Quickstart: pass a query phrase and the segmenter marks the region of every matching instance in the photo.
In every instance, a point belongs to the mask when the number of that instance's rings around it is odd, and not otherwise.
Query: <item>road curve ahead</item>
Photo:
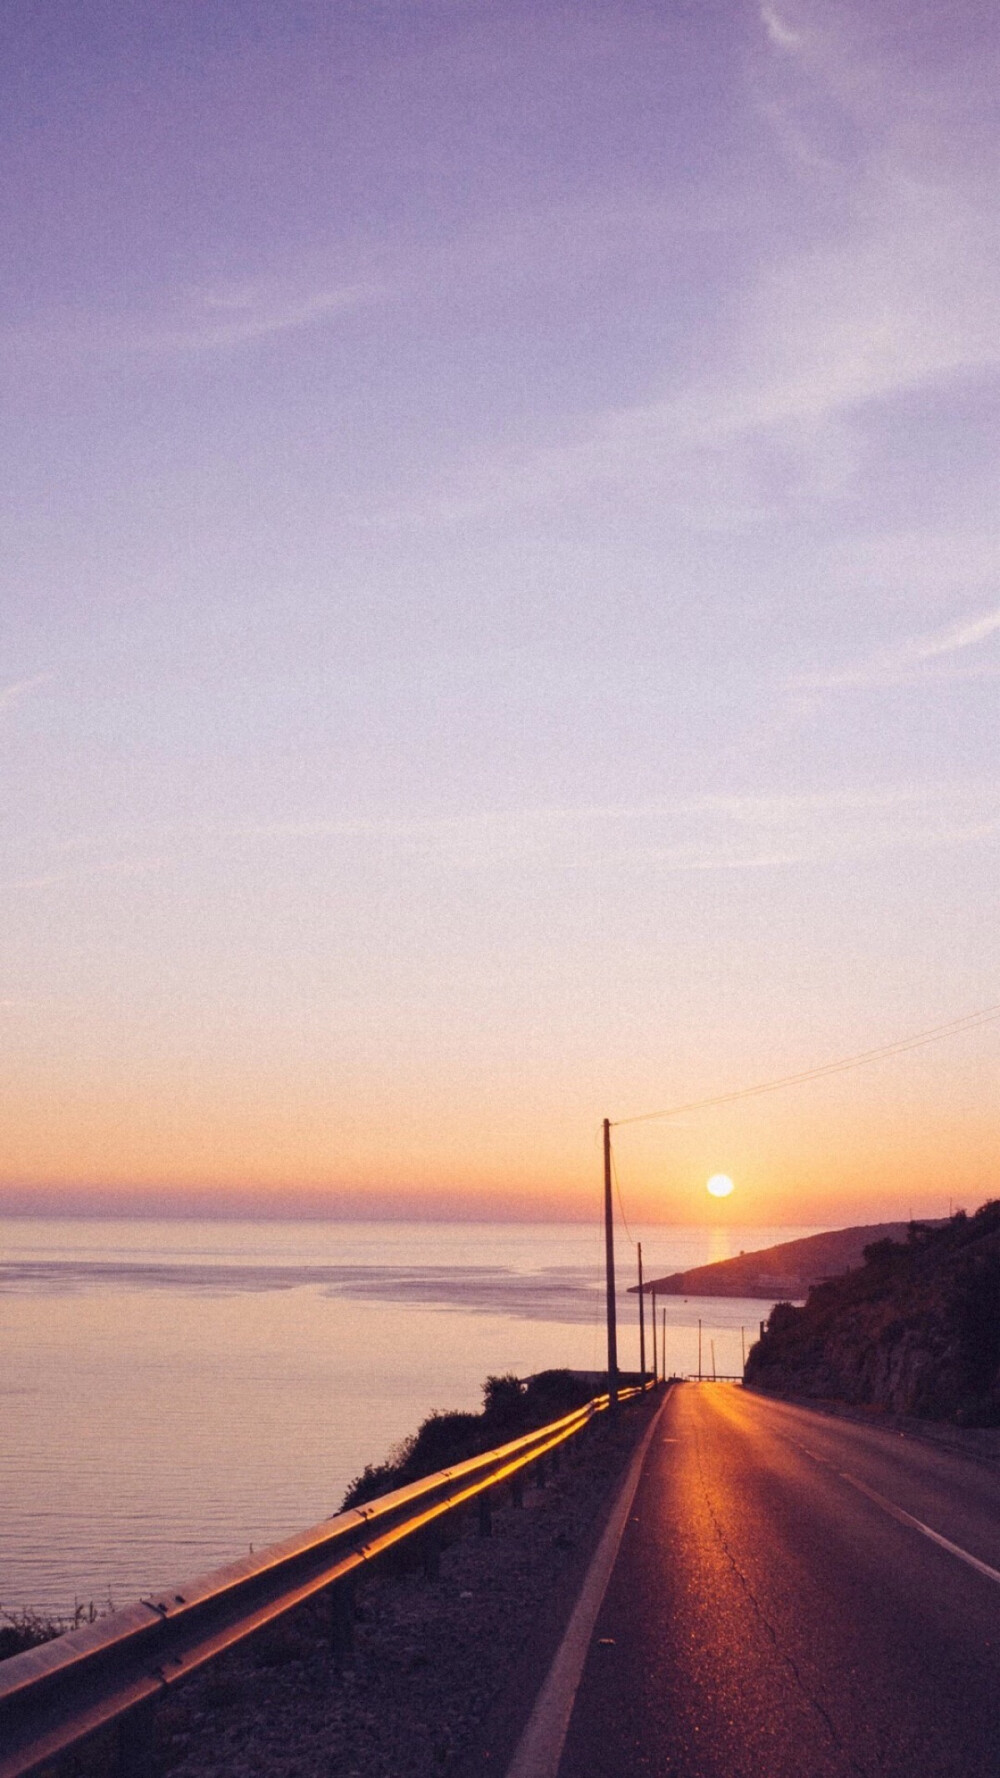
[[[1000,1471],[891,1431],[868,1428],[720,1384],[676,1386],[660,1419],[593,1636],[559,1768],[559,1778],[859,1778],[999,1778],[1000,1762]]]

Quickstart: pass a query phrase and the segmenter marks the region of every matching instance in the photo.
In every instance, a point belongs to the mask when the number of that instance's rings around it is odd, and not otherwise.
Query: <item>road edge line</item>
[[[505,1778],[556,1778],[570,1720],[597,1616],[613,1569],[650,1443],[674,1387],[670,1384],[634,1454],[597,1549],[590,1564],[564,1634],[508,1768]]]
[[[987,1579],[1000,1584],[1000,1572],[947,1538],[848,1472],[837,1471],[838,1475],[902,1525],[916,1530],[951,1555],[959,1559]]]

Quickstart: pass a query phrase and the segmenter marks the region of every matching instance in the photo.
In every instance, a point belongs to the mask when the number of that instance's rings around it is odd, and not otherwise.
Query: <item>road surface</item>
[[[591,1642],[559,1769],[559,1778],[859,1778],[999,1778],[1000,1762],[1000,1471],[892,1431],[855,1424],[718,1384],[676,1386],[659,1421]]]

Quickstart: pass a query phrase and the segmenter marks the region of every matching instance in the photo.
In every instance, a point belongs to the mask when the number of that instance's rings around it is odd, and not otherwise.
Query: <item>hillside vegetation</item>
[[[511,1373],[488,1377],[483,1387],[484,1406],[480,1413],[435,1411],[384,1463],[368,1465],[349,1485],[340,1510],[361,1505],[371,1499],[497,1447],[583,1406],[595,1393],[592,1383],[566,1370],[548,1370],[523,1381]]]
[[[744,1382],[765,1391],[877,1406],[898,1413],[971,1426],[1000,1426],[1000,1201],[993,1200],[969,1217],[962,1211],[940,1226],[910,1223],[905,1240],[882,1239],[866,1246],[862,1266],[812,1288],[804,1305],[776,1304],[762,1338],[749,1352]]]

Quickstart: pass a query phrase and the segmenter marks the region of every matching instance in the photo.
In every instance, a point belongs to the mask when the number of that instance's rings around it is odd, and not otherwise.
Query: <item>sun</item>
[[[706,1188],[709,1194],[717,1198],[727,1197],[734,1191],[734,1182],[729,1176],[722,1174],[717,1174],[708,1179]]]

